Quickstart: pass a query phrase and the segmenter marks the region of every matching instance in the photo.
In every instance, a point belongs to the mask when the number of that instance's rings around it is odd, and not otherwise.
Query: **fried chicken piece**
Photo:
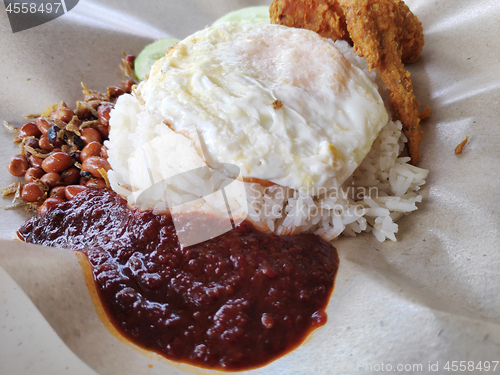
[[[348,31],[345,17],[342,5],[336,0],[274,0],[270,8],[271,22],[291,27],[308,29],[316,32],[321,36],[335,40],[341,39],[353,44]],[[424,42],[421,24],[402,1],[396,1],[401,4],[400,9],[400,13],[406,13],[408,17],[404,17],[399,37],[399,44],[402,49],[402,63],[410,63],[416,61],[420,55]]]
[[[430,116],[430,108],[419,113],[418,108],[419,104],[415,98],[409,72],[404,69],[403,62],[413,62],[419,57],[424,41],[421,24],[402,0],[275,0],[270,8],[271,21],[289,26],[306,28],[317,32],[321,35],[335,39],[353,40],[355,53],[366,58],[369,69],[377,69],[390,93],[391,104],[403,124],[403,130],[408,139],[408,147],[412,164],[416,164],[420,158],[419,146],[423,135],[420,126],[420,120]],[[344,33],[347,28],[348,36]]]
[[[404,69],[403,60],[403,49],[407,48],[409,61],[413,61],[419,56],[423,42],[423,37],[421,24],[402,1],[396,0],[338,0],[344,12],[349,33],[354,43],[354,48],[358,55],[365,57],[370,70],[374,68],[378,70],[390,94],[391,104],[398,115],[403,125],[403,130],[408,139],[408,147],[412,164],[416,164],[420,158],[419,146],[423,136],[420,126],[420,118],[429,115],[428,110],[421,115],[418,110],[419,104],[414,96],[410,73]]]
[[[345,17],[341,8],[337,1],[325,0],[302,0],[298,1],[290,0],[275,0],[270,7],[271,22],[297,28],[303,28],[314,31],[325,38],[330,38],[334,40],[342,39],[347,41],[352,44],[347,28]]]

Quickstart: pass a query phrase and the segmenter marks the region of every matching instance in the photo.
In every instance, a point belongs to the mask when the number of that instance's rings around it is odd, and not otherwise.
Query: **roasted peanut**
[[[109,155],[108,154],[108,149],[104,144],[101,148],[101,157],[105,158],[103,159],[108,159]]]
[[[66,198],[65,194],[66,188],[65,186],[57,186],[53,188],[52,188],[49,195],[51,197],[58,198],[62,200],[65,200]]]
[[[131,93],[133,85],[135,84],[135,82],[131,80],[126,80],[119,83],[119,87],[123,89],[126,93]]]
[[[42,168],[38,167],[30,167],[26,172],[24,177],[26,182],[29,183],[34,181],[34,179],[40,179],[45,173]]]
[[[21,198],[26,202],[34,202],[41,198],[44,194],[43,192],[37,184],[33,182],[26,184],[22,189],[21,194]]]
[[[43,170],[48,173],[53,172],[60,173],[69,168],[73,164],[73,160],[71,156],[63,151],[54,153],[43,161],[42,166]]]
[[[66,107],[61,108],[51,113],[50,117],[53,118],[58,119],[66,123],[70,122],[74,115],[74,112],[70,109]]]
[[[130,55],[126,55],[124,59],[126,63],[130,66],[131,69],[134,69],[135,55],[128,54]]]
[[[21,177],[24,176],[30,167],[28,161],[25,156],[21,155],[17,155],[13,157],[9,161],[8,165],[8,169],[10,174],[17,177]]]
[[[75,184],[78,180],[79,182],[80,175],[80,171],[77,167],[72,167],[61,173],[62,183],[65,185],[70,185]]]
[[[53,124],[44,117],[39,117],[36,122],[36,124],[38,128],[42,135],[46,135],[49,129]]]
[[[102,176],[98,170],[102,168],[107,171],[111,169],[110,165],[107,160],[101,157],[94,156],[90,156],[83,161],[82,166],[82,171],[86,172],[90,172],[94,177],[98,178],[102,178]]]
[[[42,167],[43,159],[37,156],[32,155],[30,156],[29,157],[29,163],[30,163],[32,167]]]
[[[105,105],[100,105],[97,111],[99,120],[102,125],[107,126],[109,125],[110,113],[110,112],[113,108],[113,106],[109,104]]]
[[[50,172],[43,175],[40,179],[42,181],[48,185],[50,189],[56,186],[61,183],[62,179],[60,174],[54,172]]]
[[[102,138],[100,134],[96,129],[90,128],[86,128],[81,131],[81,138],[85,145],[95,141],[100,143],[102,142]]]
[[[43,215],[44,214],[53,209],[59,204],[64,202],[64,200],[59,198],[54,197],[50,197],[45,200],[43,204],[39,207],[38,212]]]
[[[101,143],[94,141],[95,142],[91,142],[85,146],[81,152],[80,156],[82,161],[91,156],[100,156],[102,145]]]
[[[108,92],[111,98],[115,97],[114,98],[118,97],[122,95],[126,92],[124,88],[117,86],[111,86],[109,87],[108,88]]]
[[[22,126],[18,135],[22,138],[30,136],[35,137],[40,137],[42,133],[40,131],[36,123],[34,122],[29,122]]]
[[[101,178],[102,179],[96,178],[91,178],[86,184],[87,187],[92,188],[106,188],[106,182]]]
[[[89,188],[85,187],[87,186],[79,185],[68,185],[70,186],[66,186],[65,193],[66,199],[70,200],[71,199],[76,195],[81,192]]]
[[[44,150],[51,151],[54,149],[54,146],[51,144],[47,135],[42,135],[40,138],[39,142],[40,148]]]
[[[38,139],[34,138],[30,138],[25,141],[24,145],[32,148],[35,149],[40,148]],[[32,155],[28,152],[26,152],[26,156],[28,157]]]

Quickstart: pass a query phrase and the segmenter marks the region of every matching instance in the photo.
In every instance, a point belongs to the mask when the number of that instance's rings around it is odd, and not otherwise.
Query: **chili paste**
[[[326,322],[325,309],[332,291],[339,260],[335,248],[317,236],[310,234],[279,236],[259,231],[250,222],[245,221],[234,229],[213,239],[185,248],[179,246],[171,215],[128,209],[126,201],[113,192],[102,189],[88,189],[71,199],[29,219],[17,233],[26,242],[83,251],[90,262],[99,296],[110,320],[124,336],[139,346],[163,355],[170,359],[203,367],[236,371],[264,365],[298,346],[312,330]],[[201,230],[214,223],[215,217],[198,213],[186,217]]]

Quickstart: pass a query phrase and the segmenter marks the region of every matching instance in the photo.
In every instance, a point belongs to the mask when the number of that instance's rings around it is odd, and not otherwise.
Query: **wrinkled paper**
[[[423,25],[426,43],[419,61],[407,66],[411,73],[416,95],[421,104],[432,108],[432,117],[423,123],[425,133],[420,166],[430,170],[418,211],[399,220],[398,243],[380,243],[370,234],[341,238],[333,242],[341,259],[334,292],[327,309],[328,323],[313,333],[299,348],[266,366],[249,372],[257,374],[325,373],[338,374],[384,373],[390,369],[393,373],[418,374],[446,373],[444,366],[450,361],[491,361],[500,361],[500,197],[498,185],[500,178],[500,131],[498,109],[500,101],[500,3],[496,0],[406,0]],[[269,4],[270,1],[221,0],[214,2],[199,0],[141,2],[117,0],[107,1],[81,0],[70,12],[48,23],[13,34],[5,10],[0,5],[0,74],[1,90],[0,119],[19,126],[26,122],[22,115],[42,112],[47,106],[63,100],[71,107],[82,97],[80,82],[95,90],[101,90],[123,79],[118,66],[123,52],[137,54],[143,46],[155,39],[168,36],[183,38],[211,23],[226,12],[246,6]],[[12,240],[14,232],[28,216],[23,210],[0,211],[0,265],[15,282],[0,285],[1,299],[0,329],[9,330],[12,346],[0,346],[0,373],[26,354],[34,333],[23,326],[25,317],[7,316],[17,301],[27,295],[49,324],[65,345],[45,348],[46,353],[68,353],[67,347],[85,363],[85,373],[112,374],[156,374],[217,373],[170,362],[152,354],[141,352],[122,342],[109,332],[98,317],[77,258],[73,252],[24,244]],[[16,153],[11,133],[1,128],[0,164],[6,166],[10,157]],[[56,360],[29,373],[48,374],[59,366]],[[0,183],[5,186],[17,180],[3,167]],[[467,135],[471,137],[461,155],[455,155],[454,149]],[[12,349],[17,339],[25,344]],[[464,373],[483,373],[468,368]]]

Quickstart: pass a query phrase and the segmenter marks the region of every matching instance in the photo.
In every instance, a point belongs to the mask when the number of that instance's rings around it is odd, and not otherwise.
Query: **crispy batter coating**
[[[290,0],[275,0],[270,7],[271,23],[277,23],[291,27],[308,29],[316,32],[321,36],[335,40],[342,39],[352,43],[347,28],[345,17],[341,8],[337,1],[325,0],[302,0],[298,1]]]
[[[423,136],[420,126],[420,120],[430,117],[430,108],[419,113],[418,108],[419,104],[415,98],[409,72],[404,69],[403,62],[413,62],[418,58],[424,44],[422,25],[402,0],[275,0],[270,8],[271,22],[294,27],[306,28],[315,31],[321,35],[335,40],[340,39],[352,41],[356,53],[366,58],[369,69],[377,69],[390,93],[391,104],[403,124],[403,130],[408,139],[408,146],[412,164],[416,164],[420,160],[419,145]]]
[[[467,143],[469,139],[469,136],[465,136],[467,137],[455,148],[455,154],[457,154],[457,155],[462,153],[463,149]]]

